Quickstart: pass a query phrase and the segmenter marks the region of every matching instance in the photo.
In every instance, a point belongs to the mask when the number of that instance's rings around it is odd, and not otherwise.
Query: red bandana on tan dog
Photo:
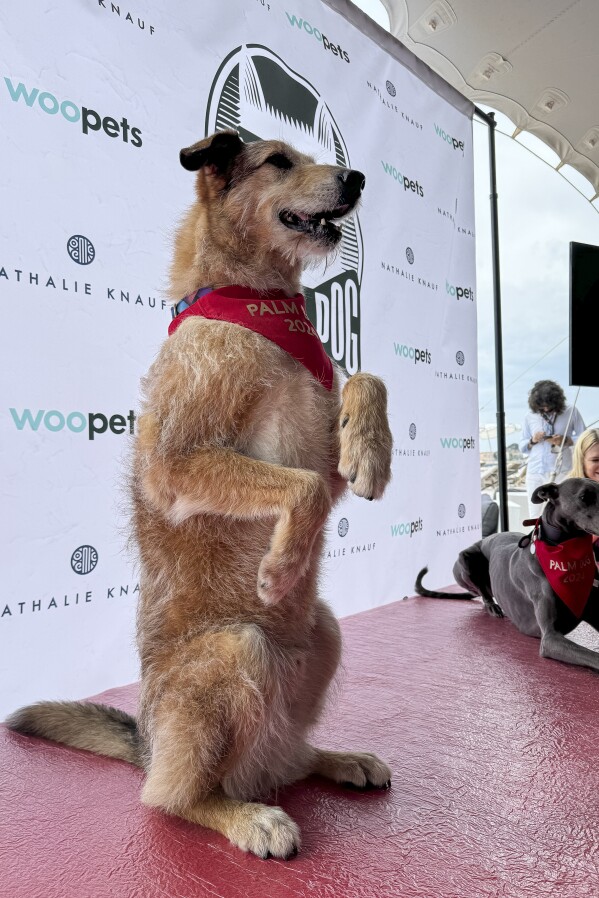
[[[168,328],[170,336],[187,317],[196,316],[233,323],[255,331],[278,345],[306,367],[325,388],[330,391],[333,383],[333,367],[330,359],[327,355],[315,329],[307,316],[304,297],[299,293],[290,299],[281,291],[272,291],[265,294],[246,287],[234,286],[207,292],[201,291],[187,299],[188,307],[173,319]]]

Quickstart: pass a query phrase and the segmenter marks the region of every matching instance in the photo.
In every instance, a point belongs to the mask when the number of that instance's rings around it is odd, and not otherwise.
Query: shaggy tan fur
[[[362,498],[380,498],[390,477],[391,437],[386,418],[386,389],[380,380],[363,372],[349,379],[341,392],[337,372],[330,392],[286,352],[256,333],[225,322],[190,317],[166,340],[143,383],[144,401],[136,445],[132,479],[135,534],[143,567],[137,629],[143,679],[138,723],[126,715],[82,703],[41,703],[14,714],[9,726],[137,763],[147,770],[142,801],[223,833],[237,846],[261,856],[290,857],[300,848],[299,827],[280,809],[251,801],[280,786],[313,773],[360,787],[387,787],[390,769],[372,754],[327,752],[309,745],[306,736],[320,714],[340,657],[340,633],[336,619],[316,593],[326,515],[347,486]],[[264,291],[280,288],[293,297],[306,262],[332,253],[340,233],[323,221],[307,231],[284,225],[280,212],[298,213],[302,221],[323,211],[347,214],[360,195],[347,202],[346,171],[317,164],[278,140],[243,146],[235,134],[224,132],[181,152],[184,166],[197,171],[197,200],[182,222],[176,241],[170,284],[174,300],[205,286],[240,284]]]

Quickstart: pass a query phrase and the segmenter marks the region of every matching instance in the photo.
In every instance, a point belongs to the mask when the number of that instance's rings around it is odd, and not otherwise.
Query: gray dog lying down
[[[467,599],[480,595],[488,612],[495,617],[507,616],[523,634],[541,639],[540,656],[599,670],[599,654],[564,638],[583,620],[599,631],[599,596],[594,559],[588,554],[577,563],[585,574],[578,574],[575,562],[551,561],[552,566],[564,572],[558,575],[567,581],[584,578],[582,593],[589,597],[581,611],[584,595],[576,615],[553,589],[543,571],[538,556],[544,547],[539,547],[538,539],[552,547],[578,539],[580,543],[590,542],[586,534],[599,535],[599,483],[584,478],[571,478],[558,485],[552,483],[538,487],[531,498],[536,504],[547,502],[533,540],[516,533],[502,533],[489,536],[461,552],[453,570],[456,582],[470,592],[464,593],[437,592],[426,589],[421,582],[428,569],[420,570],[415,587],[419,595],[436,598]]]

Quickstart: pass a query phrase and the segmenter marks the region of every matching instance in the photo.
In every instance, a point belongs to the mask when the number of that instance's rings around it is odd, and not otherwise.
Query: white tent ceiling
[[[403,44],[474,103],[491,107],[507,115],[515,126],[514,136],[521,131],[533,133],[558,155],[556,166],[569,165],[586,177],[595,190],[592,199],[599,197],[599,109],[598,86],[599,0],[450,0],[381,0],[390,15],[390,30]]]

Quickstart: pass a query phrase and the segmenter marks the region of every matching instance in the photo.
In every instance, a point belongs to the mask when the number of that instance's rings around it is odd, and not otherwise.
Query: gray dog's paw
[[[490,615],[499,618],[503,618],[504,614],[501,608],[497,603],[485,602],[486,609]]]

